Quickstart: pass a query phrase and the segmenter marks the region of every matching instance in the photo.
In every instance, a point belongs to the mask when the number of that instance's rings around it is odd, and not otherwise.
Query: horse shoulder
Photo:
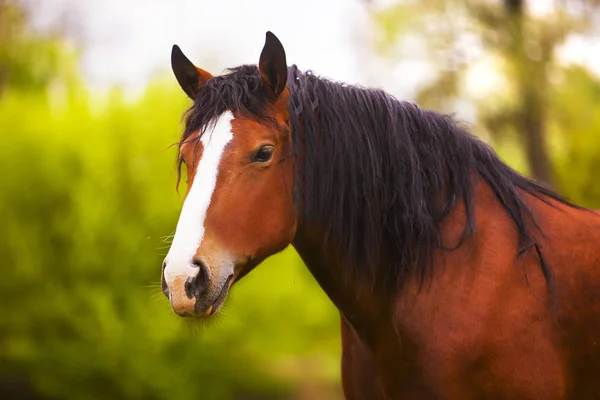
[[[561,399],[566,389],[565,361],[561,355],[560,334],[550,313],[552,298],[535,252],[529,251],[519,257],[517,228],[486,185],[479,185],[476,189],[475,209],[476,227],[475,233],[455,250],[440,252],[431,281],[421,288],[417,282],[407,285],[398,299],[396,311],[398,330],[413,347],[412,362],[416,365],[414,378],[421,377],[420,385],[428,387],[433,397],[451,394],[456,398],[538,398]],[[465,222],[464,208],[461,204],[451,215],[445,226],[445,237],[451,242],[459,237]]]

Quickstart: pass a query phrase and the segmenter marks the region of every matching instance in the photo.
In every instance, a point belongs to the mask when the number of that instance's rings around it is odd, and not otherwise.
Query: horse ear
[[[172,49],[171,58],[171,63],[174,74],[179,84],[185,93],[192,99],[194,99],[198,89],[206,83],[212,76],[211,74],[197,67],[186,57],[178,46],[174,45]]]
[[[281,43],[278,39],[271,31],[266,32],[266,40],[260,56],[258,68],[263,82],[273,101],[277,100],[285,88],[287,81],[287,68],[285,51]]]

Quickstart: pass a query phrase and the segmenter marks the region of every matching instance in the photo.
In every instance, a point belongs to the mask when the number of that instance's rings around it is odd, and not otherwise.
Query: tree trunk
[[[525,136],[525,146],[530,172],[533,178],[550,186],[553,184],[553,174],[546,147],[545,112],[546,106],[544,93],[547,87],[547,57],[541,55],[540,59],[533,59],[528,55],[525,47],[527,38],[523,28],[525,17],[525,0],[504,0],[504,6],[507,16],[507,25],[510,41],[508,59],[514,64],[517,92],[520,104],[519,111],[516,115],[515,126],[518,133]]]

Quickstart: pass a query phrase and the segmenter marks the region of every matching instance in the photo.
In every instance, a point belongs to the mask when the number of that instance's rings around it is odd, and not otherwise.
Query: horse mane
[[[301,153],[302,167],[296,166],[295,198],[300,222],[315,222],[325,230],[325,245],[336,250],[348,274],[368,279],[372,288],[382,289],[391,296],[407,278],[416,277],[422,282],[434,272],[434,255],[438,249],[448,250],[442,236],[442,221],[462,200],[466,214],[466,222],[459,245],[475,231],[475,220],[473,208],[474,176],[483,178],[518,229],[519,254],[532,247],[536,249],[544,276],[554,293],[551,272],[532,233],[531,226],[537,227],[531,211],[523,199],[522,191],[547,202],[551,199],[573,206],[548,188],[519,174],[499,159],[490,147],[463,128],[450,116],[422,109],[415,104],[398,100],[384,91],[343,84],[319,77],[309,72],[302,72],[294,65],[288,69],[289,110],[294,150]],[[269,116],[270,104],[256,66],[244,65],[230,70],[227,74],[212,78],[199,91],[192,107],[188,110],[182,141],[187,140],[192,132],[199,129],[203,132],[207,125],[228,109],[259,120],[275,123]]]

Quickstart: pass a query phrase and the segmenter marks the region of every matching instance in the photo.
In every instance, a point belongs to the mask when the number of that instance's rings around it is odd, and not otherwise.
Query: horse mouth
[[[221,309],[224,302],[227,297],[229,290],[231,286],[234,275],[230,275],[227,279],[223,285],[219,294],[212,304],[206,310],[202,315],[202,317],[208,318],[213,316]]]

